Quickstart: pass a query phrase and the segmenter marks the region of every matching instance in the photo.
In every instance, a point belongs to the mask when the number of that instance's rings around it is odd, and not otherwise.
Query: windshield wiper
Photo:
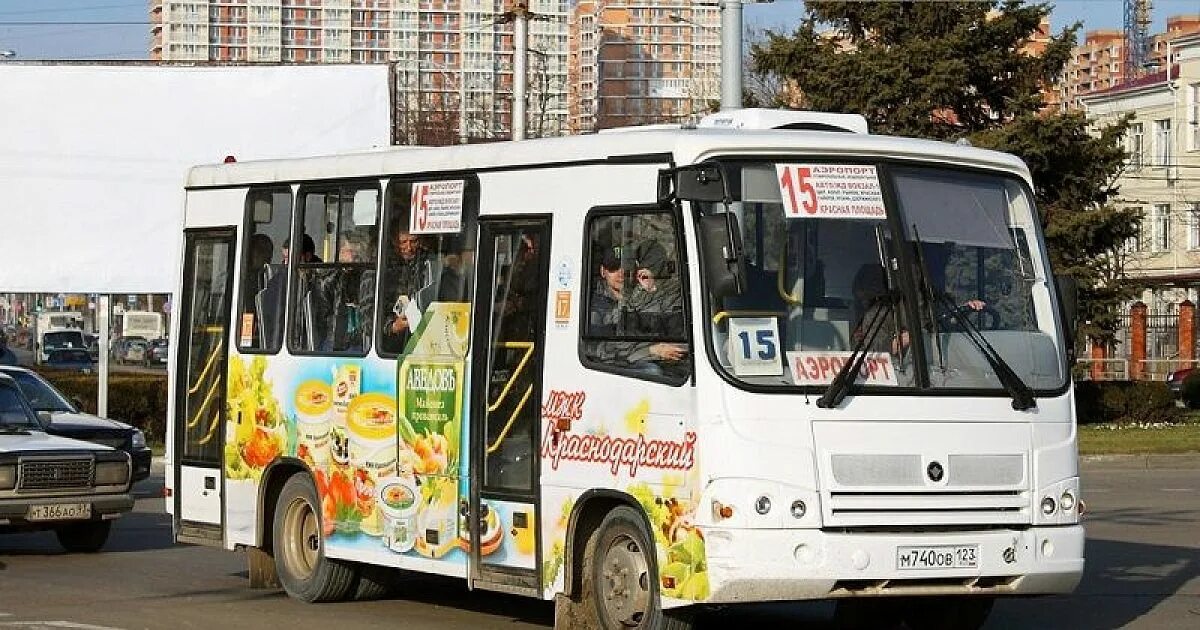
[[[817,401],[817,406],[821,408],[836,408],[848,393],[851,385],[858,377],[866,358],[868,348],[872,347],[875,339],[894,308],[896,301],[895,295],[889,292],[879,296],[866,308],[870,310],[874,305],[879,305],[868,322],[864,332],[852,349],[851,355],[843,365],[824,393]]]
[[[941,306],[947,316],[962,324],[967,337],[985,358],[1005,389],[1011,396],[1013,409],[1020,412],[1037,406],[1032,390],[1017,374],[966,315],[960,314],[957,307],[947,294],[941,293],[935,297],[935,303]]]
[[[9,435],[28,435],[31,427],[25,425],[7,424],[0,424],[0,434]]]

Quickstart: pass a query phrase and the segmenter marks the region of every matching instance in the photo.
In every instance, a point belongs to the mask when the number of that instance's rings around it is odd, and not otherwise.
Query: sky
[[[148,0],[0,0],[0,51],[14,51],[16,59],[30,60],[49,59],[146,59],[149,51]],[[1122,0],[1058,0],[1051,19],[1055,31],[1076,21],[1083,21],[1085,30],[1123,27]],[[749,4],[744,11],[747,26],[777,30],[789,30],[803,12],[801,0],[777,0],[769,4]],[[1152,33],[1164,30],[1166,16],[1180,14],[1200,14],[1200,0],[1154,0]],[[19,24],[54,22],[59,24]]]

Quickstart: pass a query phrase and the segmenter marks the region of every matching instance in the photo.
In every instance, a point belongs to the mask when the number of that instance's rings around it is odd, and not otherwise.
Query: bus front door
[[[472,380],[470,492],[471,582],[476,587],[530,595],[539,594],[540,546],[538,542],[539,446],[540,406],[551,221],[544,217],[481,221],[475,315],[475,359]]]
[[[235,232],[231,229],[186,231],[179,329],[176,347],[174,436],[175,524],[176,539],[181,542],[220,545],[223,539],[223,486],[222,459],[226,410],[226,369],[235,244]]]

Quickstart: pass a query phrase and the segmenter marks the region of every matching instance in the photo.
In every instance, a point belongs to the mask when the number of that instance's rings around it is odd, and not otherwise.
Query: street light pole
[[[523,2],[519,2],[513,7],[514,19],[514,75],[513,79],[514,89],[512,112],[512,140],[523,140],[526,136],[527,59],[528,51],[528,24],[530,17],[527,5]]]
[[[721,111],[742,108],[742,33],[743,27],[742,4],[743,0],[720,0],[721,22]]]

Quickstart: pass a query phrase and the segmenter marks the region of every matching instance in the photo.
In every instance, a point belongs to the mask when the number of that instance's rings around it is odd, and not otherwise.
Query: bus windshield
[[[800,160],[774,162],[725,162],[747,270],[741,293],[708,300],[712,344],[721,369],[738,382],[761,387],[827,386],[857,349],[864,355],[856,382],[862,388],[931,388],[969,390],[1056,389],[1065,384],[1065,360],[1048,267],[1031,196],[1019,179],[1000,174],[927,166],[890,166],[885,164],[804,162]],[[702,213],[723,212],[723,204],[699,204]]]

